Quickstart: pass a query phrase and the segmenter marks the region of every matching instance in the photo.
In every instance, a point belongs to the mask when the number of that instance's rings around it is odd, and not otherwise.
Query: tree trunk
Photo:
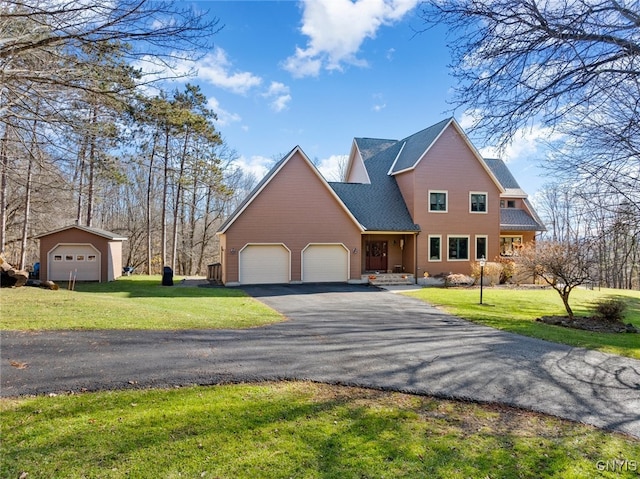
[[[152,213],[151,215],[153,176],[154,159],[158,136],[157,131],[154,135],[151,150],[149,165],[146,198],[146,203],[147,209],[146,213],[147,231],[147,274],[152,274]]]
[[[7,208],[7,176],[8,160],[7,153],[8,131],[9,127],[5,124],[4,134],[0,144],[0,163],[1,167],[0,190],[0,253],[4,252],[6,243]]]
[[[165,136],[164,165],[163,178],[162,210],[161,217],[162,224],[161,227],[162,261],[163,266],[167,265],[167,205],[168,188],[169,166],[169,127],[166,125]]]
[[[172,251],[172,263],[171,261],[172,268],[175,272],[177,257],[178,229],[178,223],[180,214],[180,210],[182,186],[187,149],[189,138],[189,131],[187,130],[184,140],[183,149],[180,162],[180,167],[176,185],[176,191],[174,207]]]

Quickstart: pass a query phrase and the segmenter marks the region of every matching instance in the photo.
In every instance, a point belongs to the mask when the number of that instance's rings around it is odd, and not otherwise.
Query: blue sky
[[[416,11],[417,0],[378,0],[230,1],[214,0],[193,3],[194,7],[208,10],[219,19],[223,28],[214,38],[215,48],[194,65],[181,65],[182,69],[195,68],[197,75],[187,81],[198,84],[209,99],[209,105],[218,115],[217,127],[227,144],[239,154],[238,165],[260,179],[272,164],[298,144],[315,163],[328,180],[336,180],[338,160],[349,153],[353,137],[367,137],[401,139],[452,115],[450,103],[454,79],[449,74],[447,65],[450,60],[445,31],[440,27],[418,33],[424,26]],[[541,159],[534,140],[545,132],[533,130],[520,138],[502,155],[523,187],[532,195],[543,182],[535,166]],[[475,144],[486,156],[494,156],[494,152],[479,139],[471,137]],[[456,111],[454,116],[465,128],[467,124],[466,112]]]

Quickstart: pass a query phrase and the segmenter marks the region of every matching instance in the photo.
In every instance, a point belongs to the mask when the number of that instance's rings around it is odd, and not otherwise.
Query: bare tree
[[[595,261],[590,242],[583,241],[566,244],[547,241],[525,245],[515,259],[520,264],[540,277],[555,290],[557,291],[561,298],[570,320],[574,319],[574,314],[569,304],[569,295],[574,288],[590,281]]]
[[[475,130],[484,134],[488,141],[504,146],[523,130],[540,123],[556,130],[562,137],[553,162],[546,166],[582,182],[596,181],[615,188],[640,210],[640,102],[640,11],[637,0],[488,0],[430,0],[422,10],[424,20],[433,24],[447,23],[452,36],[453,74],[458,81],[455,105],[465,107],[475,114]]]

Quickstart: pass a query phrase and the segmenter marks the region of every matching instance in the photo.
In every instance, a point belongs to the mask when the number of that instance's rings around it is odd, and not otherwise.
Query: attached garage
[[[343,244],[310,244],[302,251],[302,278],[303,282],[346,282],[349,278],[349,251]]]
[[[72,276],[78,281],[100,281],[101,277],[101,254],[96,248],[89,244],[58,244],[55,248],[48,253],[49,275],[49,279],[53,281],[62,281],[69,280]]]
[[[289,283],[290,279],[290,250],[286,248],[283,244],[248,244],[239,253],[239,267],[240,271],[239,280],[240,284],[268,284]]]

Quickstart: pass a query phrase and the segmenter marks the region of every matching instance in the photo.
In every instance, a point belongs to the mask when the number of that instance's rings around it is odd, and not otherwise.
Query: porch
[[[409,273],[370,273],[361,275],[362,282],[377,286],[407,285],[411,285],[416,283],[414,275]]]
[[[362,236],[362,261],[361,265],[362,279],[373,284],[381,284],[372,282],[386,281],[382,284],[415,284],[416,252],[416,237],[414,233],[409,234],[405,233],[381,232],[379,233],[369,233]],[[376,279],[370,280],[370,276]]]

